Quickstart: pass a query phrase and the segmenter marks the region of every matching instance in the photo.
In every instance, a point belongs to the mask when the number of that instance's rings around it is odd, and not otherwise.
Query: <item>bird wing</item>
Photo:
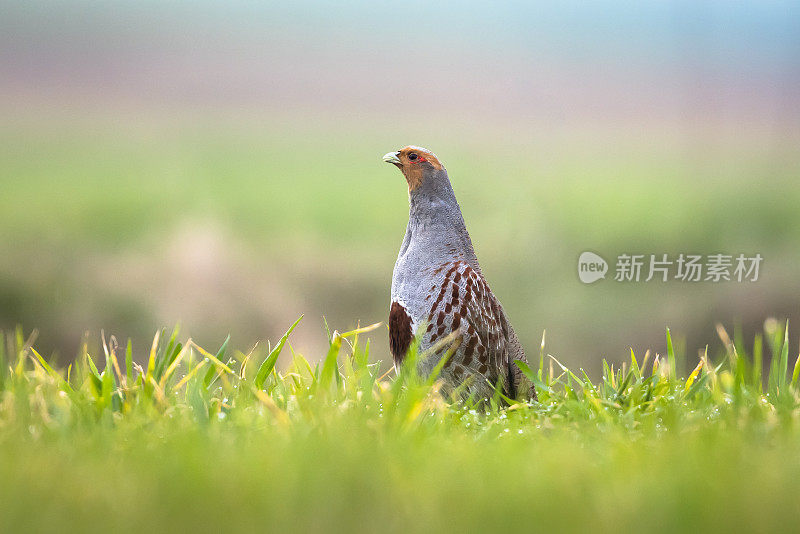
[[[508,324],[501,306],[492,293],[483,276],[464,261],[457,261],[441,266],[441,283],[433,288],[438,295],[431,307],[428,330],[431,343],[444,336],[447,331],[461,331],[461,341],[459,349],[447,363],[446,367],[452,366],[457,378],[466,367],[472,373],[483,375],[494,384],[502,377],[504,383],[508,375],[509,356],[507,348],[509,336]]]
[[[483,277],[471,270],[466,290],[472,290],[472,298],[467,300],[467,323],[474,328],[474,333],[466,337],[463,341],[466,345],[466,352],[469,353],[469,347],[473,344],[478,352],[482,352],[481,347],[485,347],[486,355],[486,363],[489,367],[489,376],[494,379],[503,374],[508,362],[508,356],[506,348],[507,338],[505,330],[505,317],[497,301]]]

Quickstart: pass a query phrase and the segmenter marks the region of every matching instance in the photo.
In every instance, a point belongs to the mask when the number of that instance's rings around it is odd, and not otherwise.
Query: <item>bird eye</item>
[[[408,157],[409,160],[411,161],[415,161],[418,157],[416,153],[410,153]]]

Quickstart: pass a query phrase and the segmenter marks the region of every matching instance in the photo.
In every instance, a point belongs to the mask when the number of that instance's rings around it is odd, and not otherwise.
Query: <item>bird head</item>
[[[408,184],[409,191],[413,191],[421,186],[437,172],[443,170],[443,166],[432,152],[424,148],[411,145],[394,152],[390,152],[383,156],[383,161],[393,164],[401,170]]]

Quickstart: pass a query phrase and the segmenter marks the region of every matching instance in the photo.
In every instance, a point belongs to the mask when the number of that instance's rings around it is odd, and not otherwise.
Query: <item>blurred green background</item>
[[[307,316],[293,336],[293,347],[313,360],[326,342],[322,317],[336,330],[385,320],[392,269],[407,221],[407,188],[399,172],[379,160],[383,153],[412,143],[433,149],[447,167],[485,273],[529,352],[535,352],[545,328],[550,352],[566,364],[596,370],[601,357],[622,360],[630,348],[663,352],[665,326],[681,337],[689,355],[715,340],[713,323],[740,324],[748,338],[769,315],[800,322],[797,266],[800,237],[800,7],[791,2],[714,3],[679,1],[632,5],[621,2],[539,4],[529,3],[228,2],[3,3],[0,29],[0,327],[40,328],[39,349],[69,361],[85,331],[131,337],[141,357],[156,329],[177,323],[202,346],[218,345],[229,332],[238,348],[280,335],[300,313]],[[577,256],[589,249],[612,262],[618,254],[761,254],[765,261],[756,283],[617,283],[611,278],[587,287],[577,279]],[[386,359],[386,335],[373,335],[374,355]]]

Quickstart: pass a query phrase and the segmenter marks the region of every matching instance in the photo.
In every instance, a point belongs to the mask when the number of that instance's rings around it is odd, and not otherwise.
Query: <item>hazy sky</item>
[[[92,2],[4,2],[0,19],[0,92],[6,103],[84,105],[122,101],[136,105],[180,105],[339,112],[378,112],[389,107],[417,112],[445,111],[569,121],[595,118],[695,116],[726,117],[732,120],[800,121],[797,98],[800,85],[800,2],[610,2],[508,3],[250,2],[138,2],[115,2],[101,6]]]

